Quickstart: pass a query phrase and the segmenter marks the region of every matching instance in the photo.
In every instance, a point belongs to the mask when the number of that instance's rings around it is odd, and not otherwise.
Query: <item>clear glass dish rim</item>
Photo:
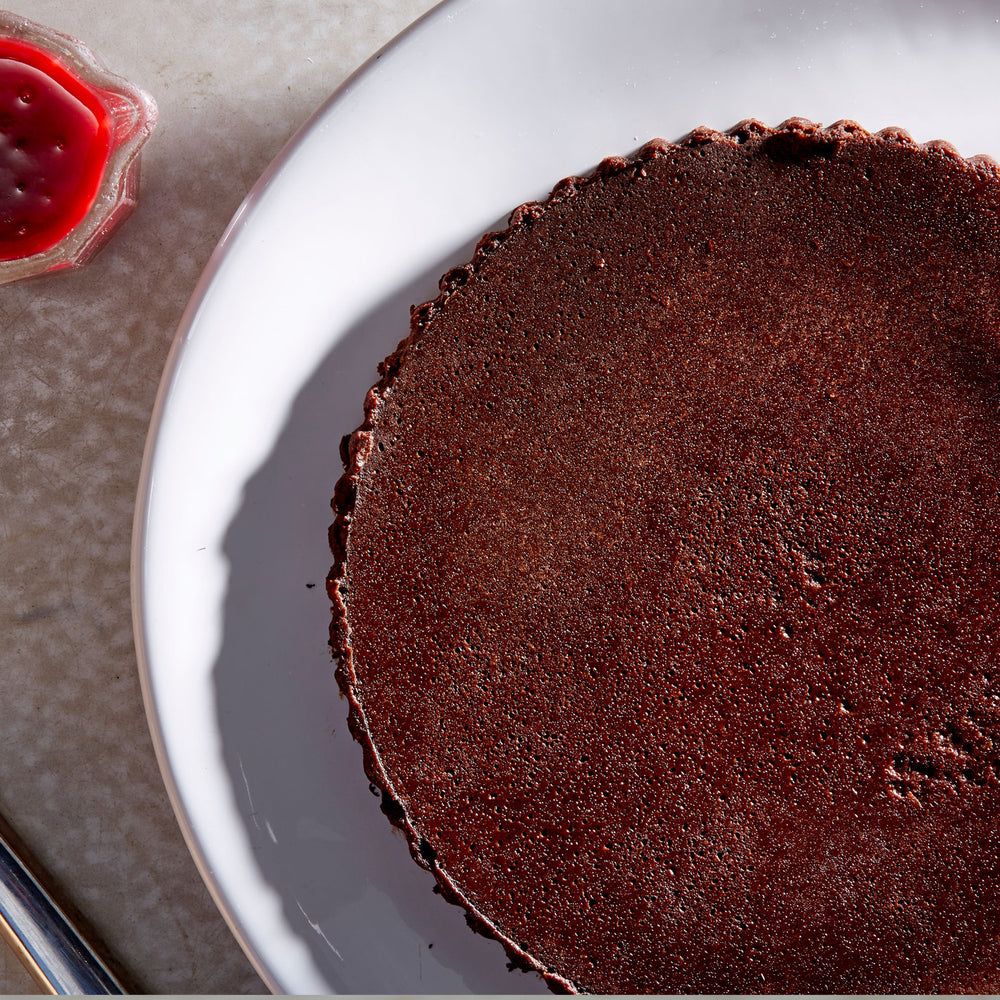
[[[83,262],[103,239],[116,219],[116,210],[134,188],[137,155],[155,127],[158,113],[156,103],[148,93],[121,76],[110,71],[84,43],[73,37],[8,11],[0,11],[0,36],[16,39],[50,54],[93,90],[108,112],[113,124],[112,146],[97,195],[84,217],[65,237],[48,249],[26,257],[0,262],[0,284]]]

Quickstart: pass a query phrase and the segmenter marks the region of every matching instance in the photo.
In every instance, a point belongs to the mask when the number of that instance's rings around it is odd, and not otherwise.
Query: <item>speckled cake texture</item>
[[[517,208],[506,231],[484,237],[471,263],[444,276],[440,297],[414,310],[410,335],[382,365],[360,428],[344,442],[345,473],[334,496],[331,642],[353,729],[388,813],[449,900],[465,905],[473,926],[500,939],[514,962],[540,971],[555,990],[590,992],[997,992],[1000,988],[1000,665],[997,661],[1000,500],[1000,168],[988,158],[963,159],[945,143],[918,144],[898,129],[872,135],[848,121],[825,128],[796,118],[774,129],[746,121],[725,134],[699,128],[677,144],[660,141],[557,186],[545,202]]]

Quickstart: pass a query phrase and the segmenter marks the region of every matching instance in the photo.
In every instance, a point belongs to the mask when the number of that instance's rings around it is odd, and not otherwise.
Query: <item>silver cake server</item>
[[[0,934],[11,946],[42,991],[54,994],[75,995],[106,995],[127,993],[119,979],[86,941],[65,911],[36,877],[26,860],[27,856],[11,830],[0,819]]]

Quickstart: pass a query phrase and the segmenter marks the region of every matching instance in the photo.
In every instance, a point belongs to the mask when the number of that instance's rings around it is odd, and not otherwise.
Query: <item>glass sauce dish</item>
[[[137,200],[140,149],[156,125],[157,108],[149,94],[108,70],[84,44],[73,38],[6,11],[0,11],[0,283],[87,263],[134,208]]]

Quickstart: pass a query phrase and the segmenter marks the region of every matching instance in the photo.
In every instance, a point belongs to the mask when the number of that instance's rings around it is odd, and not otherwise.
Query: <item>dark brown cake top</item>
[[[1000,668],[997,660],[1000,499],[1000,177],[991,160],[965,161],[943,144],[919,146],[898,130],[873,136],[849,122],[822,128],[796,119],[774,131],[751,121],[724,135],[700,129],[679,144],[651,143],[632,160],[607,160],[591,178],[565,180],[546,203],[519,208],[505,233],[486,236],[472,264],[445,277],[440,298],[415,311],[411,335],[384,364],[335,498],[332,644],[369,775],[385,792],[385,806],[446,892],[521,963],[542,970],[555,988],[602,992],[991,992],[1000,988]]]

